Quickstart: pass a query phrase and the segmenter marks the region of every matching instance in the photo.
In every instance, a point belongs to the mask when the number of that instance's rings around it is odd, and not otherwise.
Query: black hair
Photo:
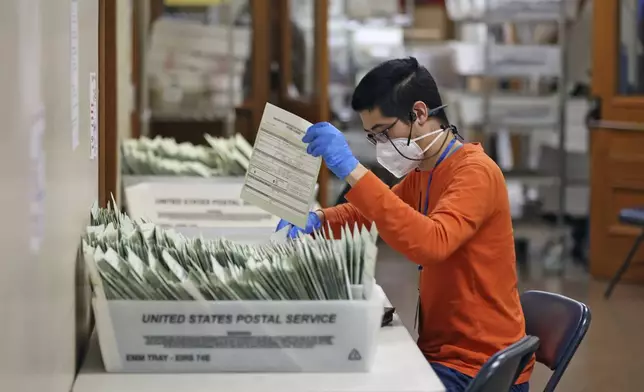
[[[353,93],[351,105],[353,110],[357,112],[379,108],[383,115],[387,117],[394,117],[409,125],[413,103],[420,101],[424,102],[430,111],[443,105],[435,80],[424,66],[420,66],[416,58],[410,56],[409,58],[388,60],[375,67],[364,76],[358,84]],[[442,125],[449,125],[445,111],[441,109],[430,116],[437,118]]]

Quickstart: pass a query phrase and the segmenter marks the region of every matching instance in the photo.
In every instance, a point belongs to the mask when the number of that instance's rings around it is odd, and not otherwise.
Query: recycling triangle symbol
[[[349,360],[352,361],[360,361],[362,358],[361,354],[355,349],[353,349],[350,353],[348,357]]]

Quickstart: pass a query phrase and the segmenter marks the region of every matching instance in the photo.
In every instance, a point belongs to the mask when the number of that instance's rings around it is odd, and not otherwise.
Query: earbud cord
[[[413,111],[409,113],[410,126],[410,130],[408,135],[407,146],[409,146],[411,141],[412,132],[413,124],[416,120],[417,119],[417,115]]]
[[[412,158],[408,157],[402,153],[400,151],[393,142],[389,138],[389,141],[397,152],[404,158],[409,160],[416,161],[422,161],[433,158],[438,155],[445,145],[446,144],[449,134],[447,132],[442,142],[440,147],[437,152],[430,156],[421,158]],[[444,125],[440,125],[442,130],[452,129],[452,133],[456,136],[459,135],[455,131],[455,127],[452,126],[446,127]],[[410,135],[409,140],[411,137],[411,125],[410,128]]]
[[[390,142],[396,151],[403,157],[409,160],[422,161],[433,158],[442,150],[447,140],[448,133],[444,139],[438,152],[428,157],[425,157],[420,159],[410,158],[401,153],[392,141],[389,139]],[[410,129],[407,142],[407,146],[409,146],[411,142],[412,131],[413,129],[413,124],[417,118],[417,114],[413,111],[409,112]],[[452,125],[447,126],[441,125],[441,129],[446,130],[449,128],[457,139],[464,140],[458,133],[457,128]],[[428,116],[438,112],[449,105],[445,104],[433,109],[428,112]]]

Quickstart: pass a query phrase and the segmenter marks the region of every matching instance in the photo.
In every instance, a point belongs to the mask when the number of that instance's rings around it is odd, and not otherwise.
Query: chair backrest
[[[537,350],[539,346],[539,338],[532,336],[526,336],[519,341],[493,355],[483,366],[468,387],[465,392],[504,392],[509,391],[523,370],[530,361],[533,355]]]
[[[586,305],[570,298],[557,294],[540,291],[527,291],[520,296],[526,322],[526,334],[536,336],[540,339],[540,346],[536,354],[536,360],[554,371],[544,391],[551,392],[555,388],[585,335],[589,327],[591,319],[590,311]]]

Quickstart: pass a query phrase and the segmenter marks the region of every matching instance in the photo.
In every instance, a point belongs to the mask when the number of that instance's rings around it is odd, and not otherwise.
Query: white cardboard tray
[[[126,197],[128,214],[134,219],[142,218],[162,226],[183,226],[205,228],[274,228],[277,222],[277,218],[257,207],[244,202],[239,197],[242,183],[212,182],[208,183],[172,183],[148,182],[126,187],[124,191]]]
[[[244,202],[239,198],[245,177],[215,177],[211,178],[170,176],[137,176],[125,175],[123,179],[123,193],[125,197],[128,214],[134,219],[145,218],[165,228],[172,229],[189,237],[203,236],[208,239],[223,237],[234,241],[246,243],[268,243],[280,219],[269,214],[259,208]],[[176,204],[160,203],[158,199],[182,199],[181,203]],[[316,202],[315,209],[320,208]]]
[[[109,301],[96,297],[92,300],[103,361],[108,372],[144,373],[149,372],[169,373],[228,372],[366,372],[373,364],[385,301],[381,290],[371,290],[370,298],[365,300],[337,301]]]

